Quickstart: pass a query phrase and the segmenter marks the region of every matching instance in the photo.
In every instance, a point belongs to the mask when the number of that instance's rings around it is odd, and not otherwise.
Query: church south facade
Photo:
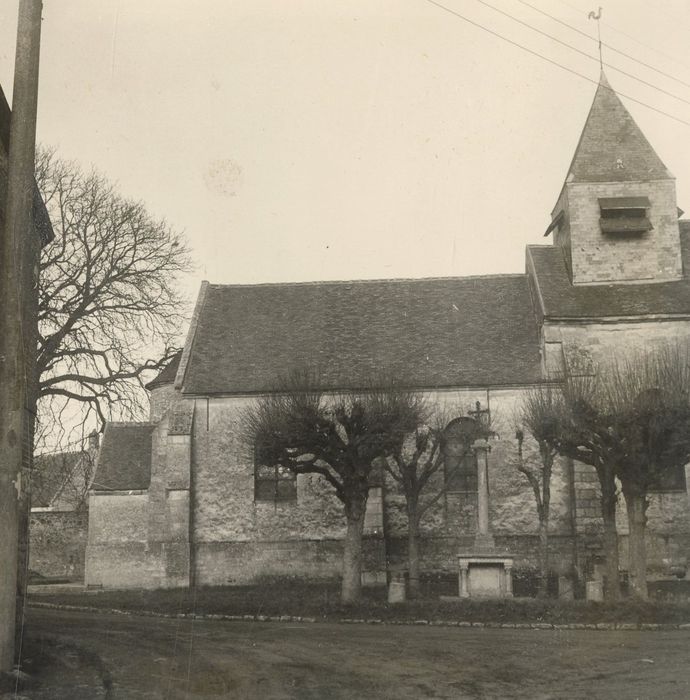
[[[90,497],[86,585],[121,588],[240,584],[272,577],[328,578],[339,575],[345,523],[341,505],[319,475],[291,475],[263,462],[254,447],[243,443],[239,424],[243,409],[259,395],[271,391],[278,376],[291,366],[315,366],[326,392],[334,393],[363,388],[375,369],[384,368],[429,397],[450,418],[464,417],[479,406],[490,411],[495,433],[487,463],[490,526],[497,551],[510,552],[515,573],[537,567],[538,521],[531,488],[516,468],[515,409],[529,388],[565,372],[588,372],[613,355],[690,341],[690,222],[681,221],[675,197],[675,182],[603,75],[553,213],[545,245],[527,247],[524,274],[457,278],[251,285],[202,284],[185,346],[179,357],[150,384],[151,415],[146,423],[110,423],[105,429]],[[584,580],[594,574],[601,552],[598,481],[591,467],[560,458],[553,473],[551,528],[553,575]],[[478,486],[475,467],[468,465],[422,522],[422,571],[457,573],[458,554],[477,533]],[[690,548],[690,506],[684,469],[651,495],[648,550],[650,579],[684,573]],[[403,495],[384,476],[371,485],[365,525],[364,580],[384,583],[391,571],[404,565],[407,534]],[[626,567],[626,525],[622,502],[619,526],[622,569]]]

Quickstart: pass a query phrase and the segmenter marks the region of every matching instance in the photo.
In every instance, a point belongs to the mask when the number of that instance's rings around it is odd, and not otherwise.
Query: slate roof
[[[103,435],[92,489],[97,491],[142,490],[148,489],[150,481],[152,444],[151,437],[156,425],[150,423],[108,423]]]
[[[275,388],[276,378],[294,366],[307,366],[317,371],[324,389],[352,389],[370,386],[370,378],[387,371],[411,387],[512,385],[536,382],[541,378],[538,333],[526,275],[437,279],[409,279],[244,286],[202,285],[197,321],[190,332],[192,346],[182,371],[182,393],[200,395],[263,392]]]
[[[536,285],[543,315],[548,318],[570,318],[574,319],[655,315],[690,315],[690,221],[684,221],[680,223],[681,233],[681,242],[684,276],[681,280],[668,282],[632,284],[605,284],[574,286],[570,282],[562,250],[556,246],[528,246],[528,253],[534,264]]]
[[[41,239],[42,246],[53,240],[54,234],[47,210],[39,191],[38,186],[34,184],[33,205],[33,214],[34,226]],[[0,166],[9,153],[11,111],[1,86],[0,85],[0,146],[2,150],[0,157]],[[6,188],[6,171],[0,167],[0,191],[5,192]]]
[[[151,390],[159,386],[167,384],[173,384],[176,376],[182,354],[182,350],[174,355],[170,361],[155,378],[145,385],[146,389]]]
[[[610,85],[602,71],[599,85],[566,178],[570,182],[598,182],[645,181],[672,177],[671,175]],[[622,166],[616,165],[619,158]]]

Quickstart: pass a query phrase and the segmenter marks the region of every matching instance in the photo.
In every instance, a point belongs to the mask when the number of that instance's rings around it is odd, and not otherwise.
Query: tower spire
[[[653,179],[666,179],[672,177],[669,172],[613,89],[602,70],[599,85],[566,178],[567,182],[598,182],[645,181]]]

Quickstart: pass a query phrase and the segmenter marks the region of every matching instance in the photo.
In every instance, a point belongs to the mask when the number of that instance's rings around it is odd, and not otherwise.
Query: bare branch
[[[76,402],[89,404],[101,423],[110,417],[126,419],[141,418],[147,400],[143,387],[145,373],[164,367],[174,354],[177,337],[186,320],[186,305],[176,286],[177,277],[191,270],[189,251],[181,237],[164,222],[152,218],[141,203],[122,199],[100,173],[82,171],[76,164],[59,159],[52,149],[38,149],[36,160],[36,178],[53,223],[56,239],[42,250],[39,291],[39,334],[37,368],[42,397],[39,406],[39,421],[61,412],[59,406]],[[90,411],[76,420],[90,420]],[[54,411],[49,404],[59,401]]]

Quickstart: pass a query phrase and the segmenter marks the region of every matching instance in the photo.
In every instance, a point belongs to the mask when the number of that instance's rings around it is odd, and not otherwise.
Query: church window
[[[255,449],[254,484],[254,502],[268,502],[272,503],[297,501],[296,483],[296,475],[289,469],[279,464],[275,464],[265,449],[258,444]]]
[[[565,373],[565,360],[562,342],[552,342],[546,341],[544,345],[544,363],[548,377],[553,378],[563,377]]]
[[[642,234],[652,229],[652,225],[648,217],[648,211],[650,204],[648,197],[617,197],[613,198],[602,198],[598,199],[600,210],[600,224],[602,232],[606,234]]]
[[[478,488],[477,479],[477,463],[472,445],[477,426],[473,419],[462,417],[454,420],[445,428],[443,449],[444,463],[444,475],[447,492],[471,494],[476,493]]]

